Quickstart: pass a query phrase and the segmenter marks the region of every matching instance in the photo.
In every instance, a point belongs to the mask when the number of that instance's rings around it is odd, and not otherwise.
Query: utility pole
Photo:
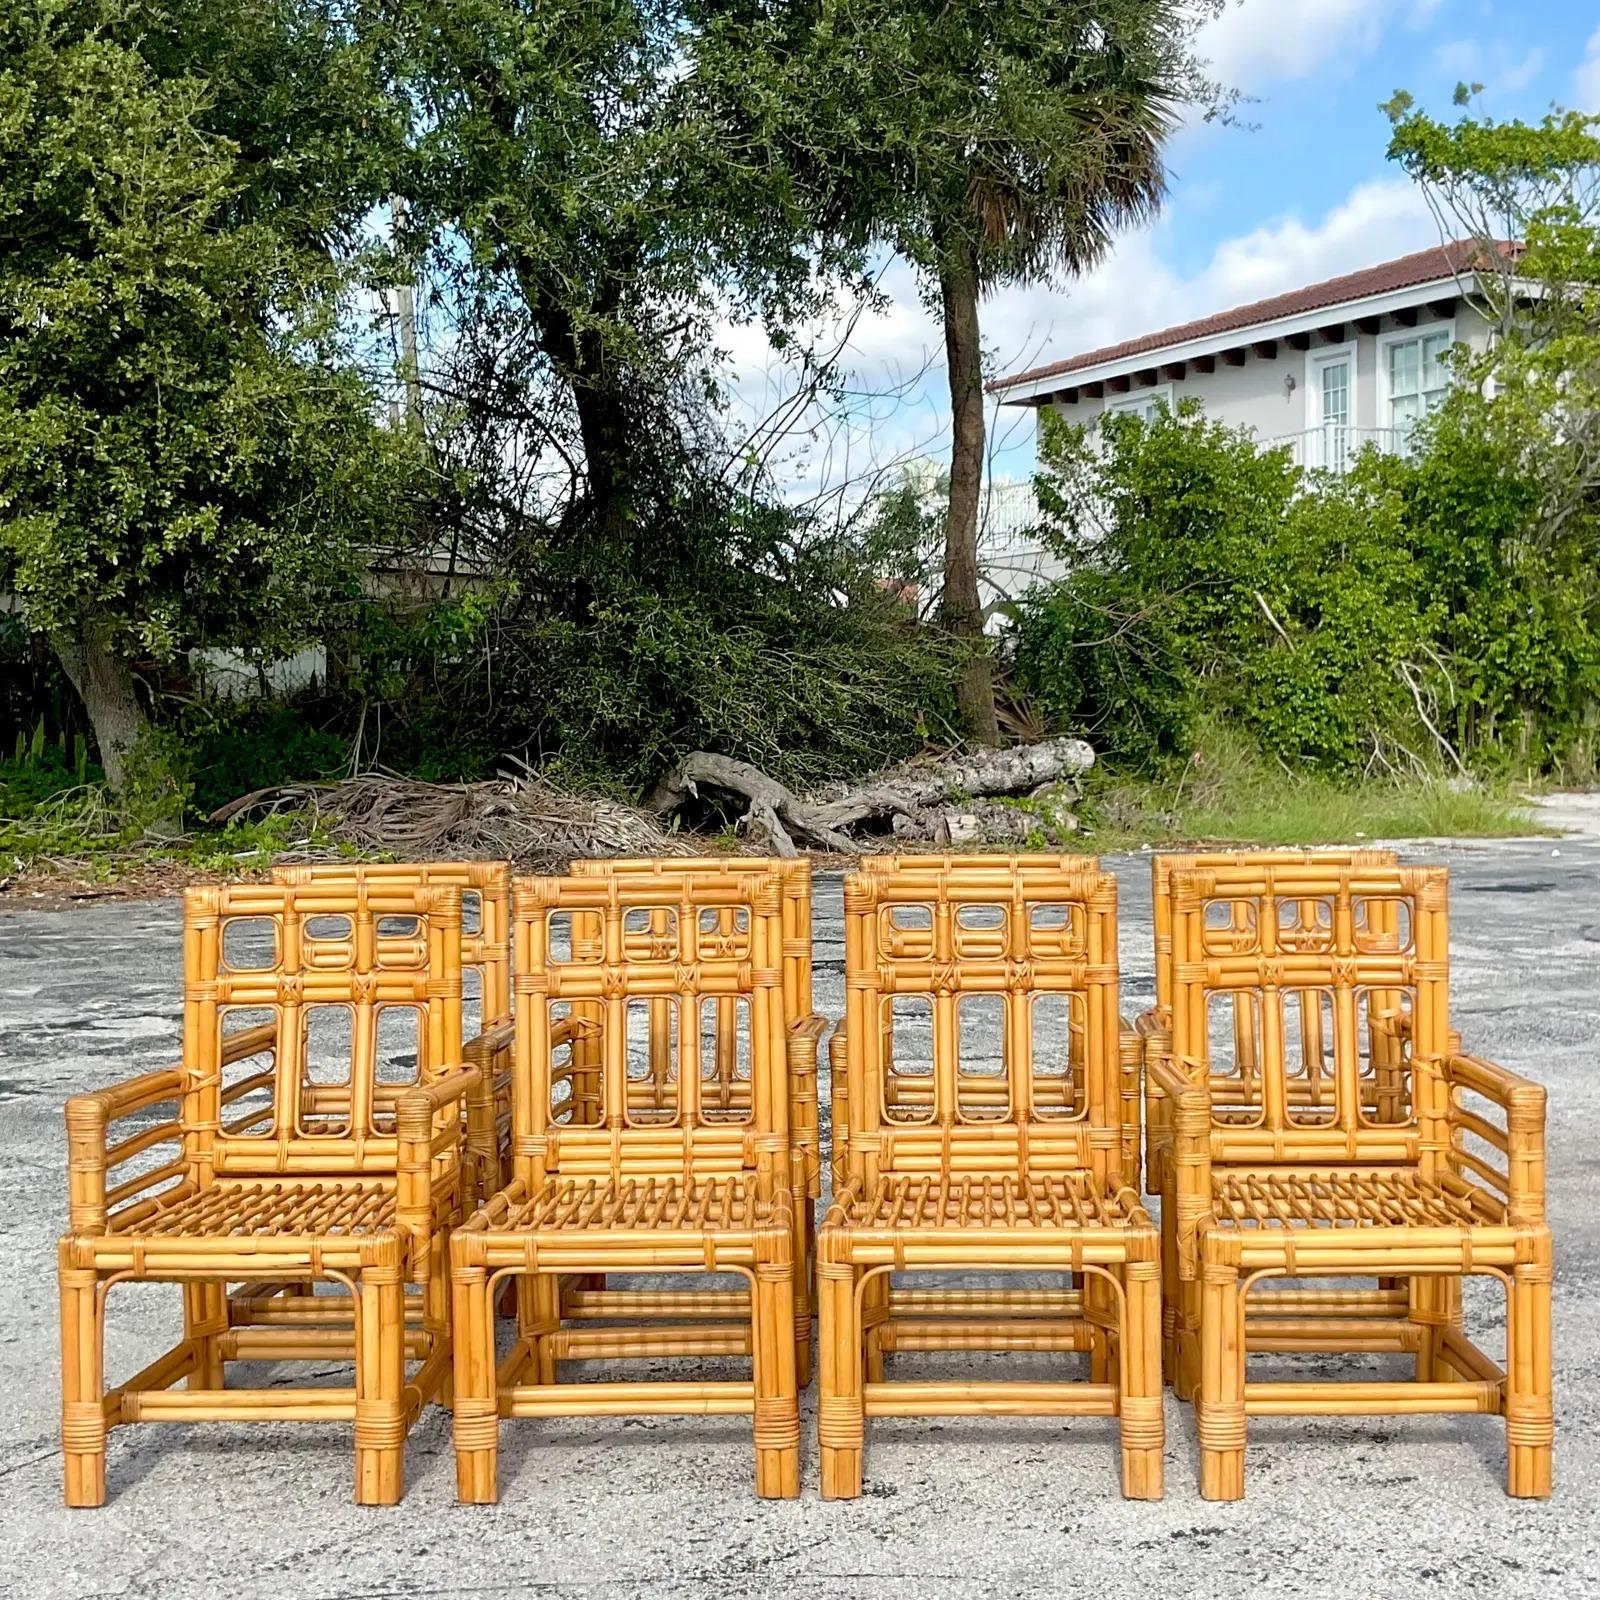
[[[405,424],[408,430],[420,434],[422,427],[422,403],[416,332],[414,284],[408,279],[394,289],[400,360],[400,374],[405,396],[404,410]],[[391,203],[394,232],[398,234],[403,227],[405,219],[405,201],[396,195]]]

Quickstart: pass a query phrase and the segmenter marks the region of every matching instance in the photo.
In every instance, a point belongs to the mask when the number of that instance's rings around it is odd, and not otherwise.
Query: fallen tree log
[[[746,805],[742,825],[753,841],[784,857],[798,854],[797,839],[838,853],[858,853],[869,845],[850,830],[885,823],[900,838],[935,843],[973,843],[994,835],[1018,841],[1030,830],[1026,820],[998,815],[1002,807],[970,805],[987,797],[1045,793],[1060,788],[1076,794],[1076,780],[1093,765],[1094,752],[1082,739],[1058,738],[1027,746],[953,754],[897,768],[858,786],[802,798],[754,765],[713,752],[695,751],[681,759],[644,799],[644,810],[658,817],[668,817],[708,790],[736,797]],[[1052,808],[1058,819],[1068,815],[1058,802]]]

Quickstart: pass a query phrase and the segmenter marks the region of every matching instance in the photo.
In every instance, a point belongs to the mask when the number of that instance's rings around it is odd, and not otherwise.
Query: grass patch
[[[1455,784],[1441,778],[1371,780],[1361,784],[1343,784],[1312,774],[1291,772],[1224,733],[1205,741],[1200,752],[1171,778],[1129,781],[1108,768],[1096,770],[1080,811],[1084,847],[1106,851],[1150,845],[1227,844],[1291,847],[1356,845],[1385,839],[1498,837],[1547,833],[1513,792]]]

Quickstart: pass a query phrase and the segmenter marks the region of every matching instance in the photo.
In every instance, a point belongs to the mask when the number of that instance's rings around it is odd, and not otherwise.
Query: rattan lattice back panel
[[[519,879],[514,892],[517,1029],[514,1151],[521,1176],[538,1183],[550,1171],[610,1176],[757,1169],[770,1181],[789,1160],[782,957],[782,897],[777,876],[715,872]]]
[[[1173,920],[1172,882],[1176,873],[1211,870],[1227,872],[1236,869],[1252,871],[1265,861],[1312,868],[1339,868],[1393,867],[1399,860],[1392,850],[1312,850],[1300,852],[1270,852],[1157,853],[1151,857],[1155,959],[1156,1006],[1162,1011],[1170,1011],[1172,1000]]]
[[[454,886],[461,890],[462,908],[461,964],[464,973],[476,973],[481,1013],[475,1030],[470,1020],[463,1025],[468,1035],[510,1018],[510,868],[501,860],[417,863],[316,863],[274,867],[273,882],[297,885],[366,885],[397,889]]]
[[[407,1086],[434,1081],[461,1060],[460,888],[259,884],[194,888],[186,893],[185,954],[184,1129],[188,1158],[220,1175],[277,1173],[388,1174],[396,1169],[395,1102]],[[260,1050],[241,1056],[238,1039],[259,1040]]]
[[[742,857],[719,861],[686,856],[682,858],[628,858],[574,861],[570,869],[572,876],[594,877],[628,876],[661,884],[670,898],[670,884],[685,875],[697,878],[720,874],[738,878],[776,875],[782,887],[783,905],[782,947],[785,1013],[791,1022],[812,1014],[812,895],[810,862],[804,859]]]
[[[1118,1163],[1122,1110],[1118,1044],[1115,884],[1110,876],[1080,862],[976,857],[885,861],[846,880],[847,1034],[856,1041],[850,1089],[852,1175],[871,1177],[884,1172],[1097,1168],[1103,1178]]]
[[[1185,1075],[1208,1077],[1213,1087],[1214,1159],[1262,1161],[1415,1161],[1426,1146],[1448,1143],[1441,1061],[1450,1049],[1447,1022],[1447,876],[1442,868],[1410,869],[1390,865],[1330,866],[1298,861],[1260,861],[1175,873],[1170,881],[1173,911],[1173,1055]]]

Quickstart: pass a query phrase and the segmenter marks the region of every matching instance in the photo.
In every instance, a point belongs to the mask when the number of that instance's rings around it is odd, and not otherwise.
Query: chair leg
[[[1209,1500],[1231,1500],[1243,1498],[1246,1425],[1244,1390],[1246,1357],[1244,1301],[1235,1265],[1206,1261],[1202,1267],[1200,1322],[1200,1367],[1196,1414],[1201,1453],[1202,1496]]]
[[[1132,1262],[1125,1268],[1123,1321],[1120,1333],[1120,1435],[1123,1495],[1130,1499],[1159,1499],[1163,1493],[1164,1393],[1161,1369],[1161,1303],[1159,1269],[1157,1262]]]
[[[534,1356],[535,1381],[540,1384],[554,1384],[557,1380],[557,1367],[549,1336],[559,1331],[561,1320],[559,1279],[549,1274],[532,1274],[529,1278],[532,1322],[530,1340]]]
[[[491,1504],[498,1499],[498,1401],[495,1354],[494,1315],[485,1267],[457,1265],[452,1270],[453,1364],[453,1435],[457,1476],[457,1497],[461,1502]],[[523,1280],[517,1280],[520,1299]]]
[[[1514,1266],[1508,1299],[1507,1375],[1505,1405],[1508,1445],[1508,1494],[1521,1498],[1546,1498],[1552,1493],[1553,1389],[1551,1334],[1551,1271],[1547,1236],[1541,1261]]]
[[[819,1358],[819,1437],[821,1464],[821,1487],[823,1499],[853,1499],[861,1494],[865,1429],[863,1405],[863,1332],[857,1317],[853,1269],[847,1264],[823,1262],[818,1271]]]
[[[1178,1252],[1175,1213],[1175,1198],[1164,1193],[1162,1199],[1160,1229],[1161,1275],[1161,1354],[1163,1378],[1166,1383],[1177,1384],[1179,1357],[1179,1311],[1182,1287],[1178,1273]]]
[[[403,1491],[403,1463],[406,1422],[404,1407],[404,1287],[399,1266],[367,1267],[360,1278],[360,1313],[356,1357],[356,1501],[365,1505],[391,1505],[399,1502]]]
[[[442,1232],[436,1232],[430,1242],[429,1278],[423,1290],[422,1305],[423,1326],[426,1336],[426,1356],[431,1359],[439,1351],[448,1349],[451,1331],[448,1243]],[[453,1363],[446,1361],[436,1397],[441,1406],[450,1407],[453,1395]]]
[[[813,1313],[810,1290],[815,1276],[815,1230],[811,1202],[802,1192],[799,1203],[801,1207],[793,1268],[795,1313],[794,1328],[796,1379],[800,1391],[808,1387],[813,1376],[812,1346]]]
[[[1416,1274],[1400,1281],[1408,1285],[1408,1320],[1420,1330],[1415,1360],[1416,1382],[1425,1383],[1444,1380],[1448,1373],[1441,1369],[1440,1341],[1449,1317],[1449,1286],[1454,1280],[1434,1275]]]
[[[864,1292],[862,1302],[865,1361],[865,1374],[867,1381],[882,1382],[885,1378],[885,1361],[879,1329],[889,1316],[891,1289],[890,1279],[884,1274],[869,1282]]]
[[[1201,1356],[1200,1324],[1202,1291],[1200,1283],[1194,1278],[1180,1279],[1177,1288],[1175,1315],[1175,1357],[1174,1390],[1178,1399],[1187,1402],[1193,1401],[1198,1391]]]
[[[185,1337],[195,1352],[195,1365],[188,1379],[188,1388],[196,1390],[216,1390],[224,1387],[224,1364],[218,1337],[228,1329],[229,1317],[225,1284],[209,1282],[183,1283],[182,1290]]]
[[[62,1438],[65,1469],[65,1497],[68,1507],[100,1507],[105,1501],[106,1425],[103,1407],[103,1331],[96,1302],[96,1273],[91,1269],[69,1267],[63,1259],[60,1271],[63,1422]]]
[[[754,1375],[754,1429],[757,1495],[766,1498],[796,1498],[799,1494],[799,1407],[793,1330],[795,1326],[794,1285],[789,1263],[759,1264],[752,1295],[752,1344]]]

